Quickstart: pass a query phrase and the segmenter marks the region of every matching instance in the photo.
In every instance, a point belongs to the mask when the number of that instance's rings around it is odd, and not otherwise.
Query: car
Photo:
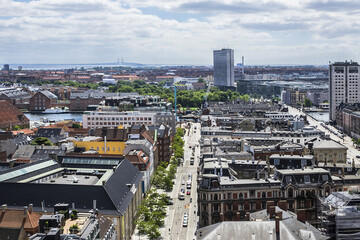
[[[183,223],[183,227],[187,227],[188,225],[188,221],[187,220],[185,221],[184,219]]]
[[[356,158],[360,158],[360,155],[357,155]]]
[[[166,200],[165,203],[165,205],[173,205],[174,203],[170,200]]]
[[[182,187],[180,192],[182,193],[185,193],[185,189],[183,188]]]
[[[188,195],[192,194],[191,193],[191,191],[189,190],[185,193]]]
[[[183,180],[182,179],[181,185],[185,185],[185,181]]]
[[[184,193],[180,192],[182,193],[179,193],[178,198],[180,200],[185,200],[185,198]]]

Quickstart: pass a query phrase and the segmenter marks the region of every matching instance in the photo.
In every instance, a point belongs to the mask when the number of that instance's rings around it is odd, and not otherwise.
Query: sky
[[[241,62],[241,57],[245,56],[245,65],[305,64],[314,65],[325,65],[329,62],[349,60],[360,61],[360,13],[360,0],[354,0],[35,0],[0,0],[0,63],[101,63],[116,62],[118,58],[128,62],[134,62],[146,64],[182,64],[213,65],[213,50],[224,48],[235,49],[235,63]]]

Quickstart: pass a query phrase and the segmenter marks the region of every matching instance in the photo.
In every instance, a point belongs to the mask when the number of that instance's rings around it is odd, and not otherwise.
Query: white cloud
[[[212,64],[212,49],[227,47],[233,48],[238,58],[243,54],[250,60],[249,64],[266,63],[299,63],[309,62],[311,58],[318,58],[325,63],[332,58],[343,57],[353,54],[355,50],[360,50],[354,42],[360,29],[360,20],[356,12],[357,1],[342,1],[343,5],[335,12],[333,6],[340,6],[339,1],[301,0],[242,0],[238,1],[232,0],[221,1],[209,0],[179,0],[175,1],[161,0],[115,0],[43,0],[24,2],[18,2],[7,0],[0,0],[0,53],[0,62],[49,62],[53,63],[76,62],[106,62],[113,61],[118,57],[124,57],[126,61],[147,63]],[[183,14],[184,19],[177,19],[178,14]]]

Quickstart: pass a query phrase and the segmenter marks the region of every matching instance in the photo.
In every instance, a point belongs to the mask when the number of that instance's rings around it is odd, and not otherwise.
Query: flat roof
[[[48,179],[47,180],[42,182],[48,184],[48,183],[53,184],[62,184],[81,185],[94,185],[98,182],[99,178],[97,176],[85,175],[79,175],[71,174],[73,175],[69,175],[59,176],[54,178]]]
[[[303,169],[293,169],[295,170],[290,169],[278,170],[277,171],[282,174],[304,174],[321,173],[328,173],[330,172],[322,168],[315,168],[313,169],[309,168],[305,168]]]

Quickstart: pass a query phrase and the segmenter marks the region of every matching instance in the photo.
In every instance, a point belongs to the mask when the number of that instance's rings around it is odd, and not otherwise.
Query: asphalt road
[[[308,117],[307,118],[310,125],[315,125],[320,130],[325,132],[325,134],[330,135],[331,139],[340,143],[344,145],[348,148],[347,154],[348,160],[349,158],[352,162],[352,159],[354,159],[356,165],[360,164],[360,159],[356,158],[356,156],[360,156],[360,151],[355,148],[352,142],[352,138],[346,135],[345,135],[344,139],[343,139],[329,131],[329,130],[322,126],[321,125],[322,122],[314,119],[308,115],[307,114]],[[290,106],[289,107],[288,105],[289,113],[294,115],[305,114],[307,113],[305,113],[297,109]],[[333,130],[334,132],[338,133],[337,129],[329,125],[327,125],[328,128]]]
[[[197,170],[200,154],[199,142],[200,138],[200,124],[194,122],[189,130],[188,128],[184,137],[185,142],[184,161],[183,166],[179,166],[177,172],[173,191],[169,194],[173,199],[174,205],[168,207],[167,216],[165,219],[165,225],[161,230],[161,232],[163,239],[173,239],[171,240],[185,239],[190,240],[195,238],[195,233],[197,226],[198,219],[197,212],[197,185],[196,181],[197,177]],[[188,180],[188,174],[192,174],[191,183],[190,195],[185,194],[185,200],[178,200],[178,195],[183,187],[186,193],[188,189],[186,189],[186,184]],[[183,221],[185,212],[189,214],[188,221],[188,227],[183,227]],[[194,152],[194,165],[190,165],[190,159]],[[195,125],[197,129],[194,129]],[[190,203],[190,197],[192,200]]]

